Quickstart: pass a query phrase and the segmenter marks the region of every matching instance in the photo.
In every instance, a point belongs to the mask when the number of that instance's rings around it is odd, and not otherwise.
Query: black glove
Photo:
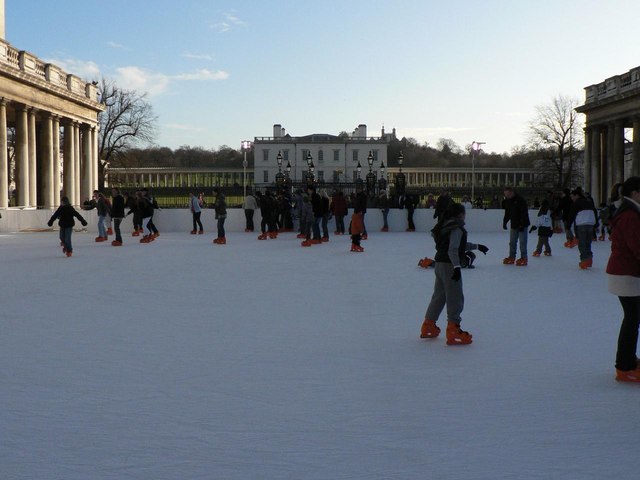
[[[537,226],[531,226],[530,230],[529,228],[529,233],[532,233],[533,231],[537,230]]]
[[[482,253],[486,255],[486,254],[488,251],[489,250],[488,247],[482,244],[478,244],[478,250]]]
[[[53,226],[53,222],[49,222],[46,224],[50,227],[52,227]]]
[[[451,279],[455,281],[459,281],[461,278],[461,268],[459,267],[455,267],[454,270],[454,272],[451,278]]]
[[[87,222],[82,222],[82,225],[86,227],[87,226]]]
[[[503,223],[503,229],[506,230],[507,230],[507,224],[505,223]]]

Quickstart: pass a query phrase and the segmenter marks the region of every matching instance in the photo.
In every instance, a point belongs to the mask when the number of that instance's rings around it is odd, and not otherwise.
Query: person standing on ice
[[[546,199],[543,200],[537,216],[537,225],[532,226],[528,233],[532,233],[536,228],[538,231],[538,242],[536,248],[533,253],[533,257],[540,257],[544,247],[544,256],[551,256],[551,248],[549,242],[549,240],[553,233],[553,223],[549,201]]]
[[[528,262],[527,247],[528,232],[527,228],[530,224],[526,200],[514,191],[513,187],[505,187],[504,192],[505,199],[504,206],[503,230],[507,230],[507,224],[510,223],[509,256],[504,259],[503,263],[507,265],[515,264],[518,266],[526,266]],[[520,258],[516,260],[518,242],[520,245]]]
[[[447,327],[446,331],[447,345],[466,345],[472,343],[472,335],[460,328],[461,316],[464,305],[464,298],[461,271],[463,258],[467,250],[480,249],[484,254],[488,250],[485,246],[467,243],[467,232],[464,228],[465,209],[461,204],[452,203],[444,213],[441,219],[431,231],[436,244],[434,292],[425,314],[425,318],[421,327],[420,338],[437,338],[441,330],[436,324],[441,313],[446,304],[447,310]]]
[[[153,214],[153,207],[148,198],[145,196],[143,191],[139,191],[135,193],[138,195],[137,202],[137,209],[142,219],[143,237],[140,241],[140,243],[148,243],[152,242],[155,238],[148,226]]]
[[[629,177],[624,183],[622,189],[622,201],[614,216],[611,220],[611,254],[606,269],[608,280],[608,291],[619,297],[624,314],[618,338],[616,358],[616,380],[626,382],[640,382],[640,366],[636,355],[640,322],[640,177]]]
[[[569,228],[575,224],[575,231],[578,242],[579,254],[579,268],[583,269],[592,268],[593,254],[591,249],[591,245],[594,234],[594,228],[597,222],[597,213],[593,201],[585,197],[581,188],[579,186],[571,192],[571,198],[573,202],[570,211],[569,223]]]
[[[217,233],[218,237],[212,241],[213,243],[222,245],[226,244],[226,239],[224,225],[227,216],[226,203],[224,195],[220,191],[217,187],[213,189],[214,201],[215,218],[217,221]]]
[[[202,207],[201,199],[192,192],[189,193],[190,199],[190,210],[192,214],[192,220],[193,226],[192,231],[189,233],[193,235],[198,234],[203,234],[203,226],[201,221]]]
[[[120,194],[120,190],[114,187],[112,190],[112,197],[111,216],[114,225],[116,238],[111,242],[112,246],[122,246],[123,243],[121,234],[120,225],[125,215],[125,204],[123,196]]]
[[[85,220],[70,204],[68,197],[61,197],[61,204],[48,221],[48,226],[51,227],[57,218],[59,221],[60,230],[59,235],[63,253],[65,253],[67,257],[71,257],[73,250],[71,239],[75,223],[74,218],[78,218],[83,226],[88,225]]]

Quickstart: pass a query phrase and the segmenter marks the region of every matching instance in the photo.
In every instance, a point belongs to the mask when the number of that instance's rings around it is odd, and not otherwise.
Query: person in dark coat
[[[133,231],[132,236],[139,236],[142,231],[142,218],[137,208],[137,190],[134,195],[130,195],[125,192],[125,206],[130,210],[125,216],[133,215]]]
[[[562,191],[562,195],[558,202],[558,206],[556,210],[557,214],[561,219],[565,230],[566,240],[564,246],[571,248],[575,247],[578,243],[575,237],[570,223],[571,209],[573,202],[571,198],[570,191],[567,187]]]
[[[140,243],[149,243],[153,241],[155,237],[149,227],[149,223],[151,220],[153,213],[153,206],[148,198],[142,190],[137,192],[137,209],[142,219],[143,234],[143,238],[140,239]]]
[[[407,232],[411,232],[415,231],[415,226],[413,218],[415,209],[417,205],[417,198],[413,195],[404,195],[399,198],[401,198],[399,207],[407,209],[407,216],[408,226],[406,230]]]
[[[336,224],[336,231],[333,233],[336,235],[344,235],[345,231],[344,218],[347,214],[348,210],[346,200],[342,191],[337,191],[332,198],[330,209],[335,218]]]
[[[59,237],[63,248],[62,250],[68,258],[72,256],[73,249],[71,239],[73,228],[75,224],[74,217],[78,219],[84,227],[88,224],[86,221],[70,204],[68,197],[64,196],[61,200],[61,204],[51,217],[47,223],[49,227],[53,226],[53,222],[58,218],[58,224],[60,227]]]
[[[120,225],[125,215],[125,204],[123,196],[120,194],[120,190],[117,188],[112,188],[112,198],[111,217],[113,220],[116,238],[112,243],[112,246],[121,246],[123,243],[120,229]]]
[[[362,214],[362,229],[361,240],[367,240],[368,236],[366,228],[365,216],[367,211],[367,195],[361,186],[357,186],[357,192],[353,201],[354,211],[358,212]]]
[[[310,199],[314,216],[314,220],[312,226],[313,237],[311,241],[312,244],[318,244],[322,243],[320,229],[320,224],[323,215],[322,200],[320,196],[316,191],[315,187],[309,186],[307,189]]]
[[[227,216],[226,203],[224,195],[220,191],[217,187],[213,189],[213,194],[215,201],[214,205],[215,213],[215,218],[217,221],[217,233],[218,237],[212,241],[213,243],[222,245],[226,244],[226,238],[224,226],[225,221]]]
[[[435,219],[441,220],[449,205],[453,203],[453,201],[449,194],[449,190],[443,189],[440,195],[437,200],[433,217]]]
[[[507,224],[510,224],[509,256],[503,260],[504,264],[515,264],[519,266],[526,266],[528,262],[527,246],[528,230],[530,223],[528,212],[528,207],[525,199],[515,192],[512,187],[505,187],[504,192],[505,199],[504,206],[505,212],[503,222],[503,229],[507,230]],[[521,257],[516,261],[516,257],[518,242],[520,246]]]

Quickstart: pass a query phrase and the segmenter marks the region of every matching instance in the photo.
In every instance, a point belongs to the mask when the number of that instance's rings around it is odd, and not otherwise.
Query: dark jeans
[[[142,228],[142,216],[139,214],[134,212],[133,215],[133,226],[134,230],[141,230]]]
[[[313,239],[317,239],[319,240],[321,238],[320,233],[320,222],[322,218],[323,217],[315,217],[312,226],[313,235]]]
[[[323,237],[324,237],[328,238],[329,236],[328,225],[329,215],[327,214],[325,215],[323,215],[321,223],[322,227]]]
[[[217,221],[218,238],[222,238],[225,237],[224,222],[225,224],[226,217],[219,217]]]
[[[578,246],[580,254],[580,261],[590,259],[594,256],[593,255],[591,249],[591,245],[593,237],[593,225],[581,225],[576,227],[576,235],[578,239]]]
[[[115,240],[119,242],[122,242],[122,238],[121,234],[120,225],[122,221],[122,218],[113,218],[114,229],[115,233]]]
[[[72,252],[72,247],[71,238],[73,230],[73,228],[71,227],[64,227],[66,228],[61,227],[59,233],[59,237],[62,243],[67,252]]]
[[[246,209],[244,210],[246,221],[246,229],[253,231],[254,229],[254,223],[253,219],[254,215],[254,210],[252,209]]]
[[[636,353],[638,337],[638,331],[640,323],[640,297],[618,297],[623,309],[624,315],[619,334],[616,358],[616,368],[625,371],[634,370],[637,368],[636,361]]]
[[[158,233],[158,230],[153,222],[153,215],[152,215],[147,225],[147,228],[153,233]]]
[[[353,234],[355,235],[351,235],[352,243],[355,245],[360,246],[361,236],[361,234]]]
[[[388,216],[389,210],[390,209],[386,208],[382,210],[383,220],[383,228],[388,229]]]
[[[336,231],[340,233],[345,233],[344,216],[340,215],[336,215],[335,217],[336,225]]]
[[[574,235],[572,230],[570,226],[570,224],[568,220],[564,220],[563,222],[565,230],[566,237],[567,241],[570,241],[574,239]]]
[[[414,230],[415,230],[415,226],[413,218],[414,214],[414,210],[412,209],[408,209],[407,212],[408,224],[408,228]]]
[[[193,219],[193,228],[194,232],[196,230],[198,225],[200,231],[203,231],[203,226],[200,219],[201,217],[201,213],[203,212],[194,212],[192,213]]]
[[[551,253],[551,248],[549,242],[549,237],[540,235],[538,237],[538,241],[536,249],[536,252],[541,253],[543,250],[548,253]]]

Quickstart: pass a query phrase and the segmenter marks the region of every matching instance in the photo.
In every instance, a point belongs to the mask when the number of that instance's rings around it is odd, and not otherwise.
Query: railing
[[[636,90],[640,90],[640,67],[636,67],[628,72],[623,74],[606,79],[605,81],[585,88],[586,96],[586,104],[614,97],[620,94]]]

